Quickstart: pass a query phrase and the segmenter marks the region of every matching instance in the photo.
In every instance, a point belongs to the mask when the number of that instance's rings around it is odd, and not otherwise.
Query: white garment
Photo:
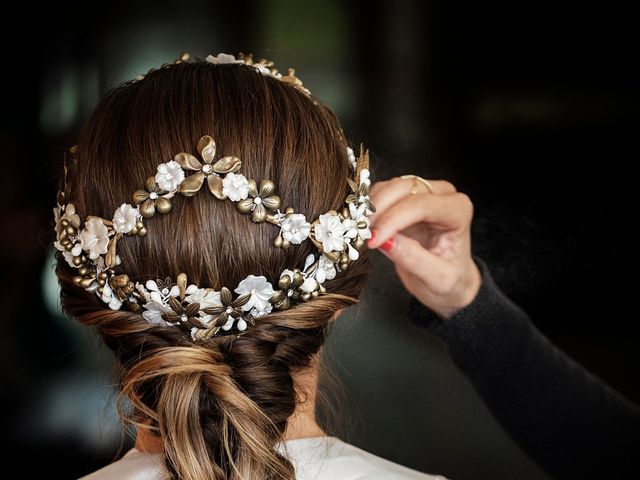
[[[278,444],[279,451],[289,459],[296,468],[296,480],[445,480],[444,477],[425,474],[370,453],[333,436],[321,436],[287,440]],[[134,448],[126,453],[121,459],[79,480],[166,480],[167,476],[163,469],[161,454],[144,453]]]

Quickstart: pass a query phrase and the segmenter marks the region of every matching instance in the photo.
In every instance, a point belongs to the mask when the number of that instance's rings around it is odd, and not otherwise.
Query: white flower
[[[239,201],[248,197],[249,189],[248,179],[243,175],[230,172],[223,178],[223,188],[222,193],[233,201]]]
[[[356,237],[358,234],[357,222],[351,218],[347,218],[342,221],[344,228],[344,237],[347,242]]]
[[[347,147],[347,151],[348,159],[352,168],[355,170],[356,168],[356,158],[353,150],[351,147]]]
[[[200,304],[201,309],[212,307],[217,307],[222,306],[220,297],[220,293],[211,288],[196,288],[190,291],[190,288],[196,286],[194,285],[186,289],[186,293],[185,300],[189,303],[194,303],[196,302]]]
[[[367,185],[370,185],[370,171],[367,169],[362,169],[360,172],[360,176],[359,180],[361,184],[363,183]]]
[[[143,305],[145,309],[142,313],[143,318],[150,323],[161,325],[167,325],[167,323],[162,317],[162,313],[171,313],[174,311],[169,307],[160,303],[154,302],[148,302]]]
[[[186,289],[187,296],[186,294],[185,299],[188,303],[194,303],[196,302],[200,304],[200,310],[205,308],[222,306],[220,297],[220,293],[211,288],[196,288],[190,293],[190,287],[195,287],[195,284]],[[203,322],[208,323],[212,320],[213,316],[205,314],[201,311],[200,314],[200,318]]]
[[[242,280],[234,291],[241,295],[249,293],[251,294],[249,301],[241,307],[244,311],[248,311],[255,307],[258,312],[265,312],[268,310],[270,303],[269,301],[275,292],[272,286],[264,276],[259,276],[249,275],[243,280]]]
[[[366,222],[366,227],[362,228],[358,228],[358,233],[360,237],[364,240],[371,238],[370,223],[369,218],[364,214],[367,209],[366,204],[361,204],[357,207],[353,202],[349,202],[348,206],[351,218],[357,223],[362,222]]]
[[[180,292],[178,285],[173,285],[170,290],[167,286],[160,289],[155,280],[148,280],[145,284],[146,289],[149,291],[149,298],[151,301],[165,305],[169,306],[167,302],[169,296],[178,297]]]
[[[121,233],[128,233],[135,227],[137,219],[141,217],[141,215],[138,208],[124,202],[116,211],[112,220],[114,231]]]
[[[310,223],[308,222],[303,214],[293,214],[284,218],[280,223],[281,229],[281,234],[283,239],[289,241],[294,244],[300,244],[310,235]]]
[[[85,223],[85,227],[80,234],[81,245],[83,250],[89,252],[89,258],[93,260],[97,258],[102,254],[106,254],[108,250],[107,248],[109,241],[108,229],[99,218],[92,218]]]
[[[229,54],[225,53],[220,53],[217,56],[209,55],[204,59],[208,62],[215,64],[229,64],[238,63],[245,64],[244,60],[237,60],[234,55]]]
[[[315,278],[317,282],[321,284],[328,280],[335,278],[337,272],[336,271],[335,265],[329,258],[323,255],[319,258],[318,267],[315,274]]]
[[[176,284],[170,289],[165,287],[161,289],[154,280],[148,280],[144,286],[136,281],[135,287],[142,295],[146,302],[142,305],[145,310],[142,315],[148,322],[166,326],[167,322],[162,317],[162,313],[172,313],[173,311],[169,306],[167,301],[169,296],[178,297],[180,292],[179,288]]]
[[[169,191],[175,191],[185,178],[185,174],[179,163],[172,159],[171,161],[158,165],[155,177],[155,181],[161,189]]]
[[[319,223],[315,225],[314,229],[316,240],[322,243],[324,253],[328,253],[332,251],[344,251],[344,239],[345,227],[337,215],[324,214],[319,216]]]

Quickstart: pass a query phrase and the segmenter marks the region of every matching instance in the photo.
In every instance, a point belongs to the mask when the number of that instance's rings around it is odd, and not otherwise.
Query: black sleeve
[[[412,296],[409,307],[409,317],[413,322],[426,327],[445,342],[456,365],[467,375],[490,410],[517,443],[550,475],[560,478],[623,478],[617,476],[633,472],[632,463],[640,452],[640,407],[628,400],[562,352],[532,324],[526,313],[506,297],[494,282],[485,264],[476,258],[484,281],[474,301],[445,321]]]

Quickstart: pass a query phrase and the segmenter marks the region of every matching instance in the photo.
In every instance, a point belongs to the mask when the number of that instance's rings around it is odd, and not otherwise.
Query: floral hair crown
[[[64,165],[64,191],[58,192],[57,205],[54,209],[56,238],[54,245],[71,267],[79,270],[73,282],[94,293],[113,310],[126,309],[140,313],[149,323],[176,326],[191,334],[194,340],[236,330],[242,332],[258,318],[271,312],[273,308],[282,311],[301,301],[307,301],[327,292],[323,283],[346,269],[351,261],[357,260],[366,240],[371,237],[369,217],[376,210],[369,198],[370,177],[368,153],[361,144],[358,160],[350,147],[346,148],[352,175],[347,179],[351,192],[346,198],[341,211],[330,210],[312,222],[289,206],[281,211],[281,201],[271,180],[263,179],[259,183],[238,173],[243,163],[237,156],[224,156],[216,160],[216,145],[212,136],[204,135],[196,145],[201,158],[185,152],[178,153],[173,160],[158,165],[155,175],[148,177],[143,188],[133,192],[130,203],[121,203],[110,220],[90,215],[82,222],[73,204],[65,198],[67,169]],[[134,283],[122,269],[116,243],[124,236],[147,236],[146,221],[157,213],[166,214],[172,210],[171,198],[177,193],[189,197],[198,194],[205,182],[209,191],[216,199],[233,201],[240,212],[251,215],[253,222],[269,222],[281,228],[273,242],[275,247],[285,249],[310,239],[318,249],[318,253],[308,255],[302,268],[285,269],[280,274],[276,290],[264,276],[249,275],[233,290],[237,295],[236,299],[229,288],[223,286],[220,291],[188,283],[186,273],[180,273],[175,282],[170,277]]]

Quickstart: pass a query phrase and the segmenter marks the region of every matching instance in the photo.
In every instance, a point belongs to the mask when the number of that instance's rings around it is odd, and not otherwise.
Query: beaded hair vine
[[[175,326],[190,334],[193,340],[204,339],[227,333],[242,332],[257,319],[273,310],[285,310],[299,302],[306,302],[328,291],[322,284],[347,268],[349,263],[358,259],[367,239],[371,237],[369,216],[376,210],[369,198],[370,177],[368,152],[361,146],[357,160],[352,148],[346,147],[352,176],[347,180],[351,190],[340,211],[330,210],[311,222],[291,207],[281,209],[281,201],[271,180],[248,179],[240,172],[243,163],[238,157],[229,155],[216,159],[216,142],[210,135],[204,135],[196,145],[200,158],[186,152],[177,153],[173,160],[158,164],[155,175],[147,177],[144,187],[133,192],[130,203],[121,203],[110,220],[89,214],[82,223],[73,203],[65,199],[67,167],[64,165],[64,191],[59,191],[54,214],[56,237],[54,245],[71,267],[78,270],[74,283],[94,293],[113,310],[125,309],[140,313],[149,323]],[[156,214],[166,214],[172,210],[171,200],[177,192],[187,197],[195,196],[206,182],[208,191],[217,199],[234,201],[238,212],[250,215],[254,223],[268,222],[281,228],[273,242],[275,247],[285,249],[310,239],[317,248],[317,254],[309,254],[301,268],[286,269],[281,272],[276,288],[263,276],[248,275],[233,291],[237,294],[236,299],[229,288],[223,287],[218,291],[188,283],[186,273],[180,273],[174,282],[170,277],[134,283],[122,269],[121,260],[117,252],[117,243],[124,236],[147,236],[146,221]],[[279,76],[272,63],[265,60],[253,62],[250,56],[241,55],[239,61],[227,53],[205,58],[209,63],[242,63],[301,89],[303,83]],[[177,63],[188,61],[183,54]],[[291,68],[287,77],[295,76]]]

